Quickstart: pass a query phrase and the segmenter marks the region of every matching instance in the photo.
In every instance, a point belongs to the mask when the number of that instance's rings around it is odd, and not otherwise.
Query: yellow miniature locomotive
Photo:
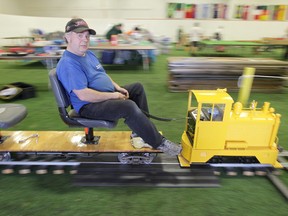
[[[280,114],[275,113],[275,111],[268,102],[265,102],[262,108],[257,108],[257,102],[252,102],[250,108],[244,108],[240,102],[235,103],[231,96],[226,91],[226,89],[218,89],[216,90],[192,90],[189,92],[188,107],[188,114],[186,124],[186,128],[182,136],[181,142],[183,149],[179,159],[180,163],[182,167],[189,166],[194,163],[251,163],[256,163],[272,165],[276,168],[282,168],[281,164],[277,162],[278,150],[277,145],[278,139],[277,135],[280,122]]]

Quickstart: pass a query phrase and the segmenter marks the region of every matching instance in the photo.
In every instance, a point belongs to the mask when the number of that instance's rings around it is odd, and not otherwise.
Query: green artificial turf
[[[266,177],[228,177],[220,176],[221,187],[217,188],[158,188],[124,187],[76,187],[71,184],[71,175],[45,175],[41,176],[32,174],[27,176],[13,175],[0,175],[0,215],[10,216],[39,215],[43,216],[58,215],[92,215],[163,215],[167,216],[186,215],[212,216],[217,215],[251,215],[255,216],[274,215],[287,215],[288,203],[269,181]],[[144,71],[141,67],[128,69],[107,67],[107,71],[112,78],[121,85],[128,83],[141,81],[146,90],[151,113],[158,116],[178,118],[178,121],[166,122],[154,121],[158,129],[162,131],[167,138],[179,143],[185,126],[185,120],[188,96],[187,92],[179,93],[172,93],[168,91],[167,82],[168,78],[167,57],[172,56],[188,56],[187,51],[173,49],[169,54],[158,56],[156,61],[149,71]],[[18,100],[14,102],[24,104],[28,109],[29,115],[19,124],[8,130],[82,130],[69,128],[60,120],[52,93],[47,86],[48,79],[47,70],[40,62],[32,62],[0,61],[0,86],[13,82],[24,82],[36,86],[37,97],[25,100]],[[250,98],[258,101],[259,106],[266,100],[282,115],[279,135],[280,145],[288,150],[287,119],[287,92],[279,94],[270,94],[252,93]],[[130,130],[121,120],[115,130]],[[281,58],[281,51],[276,50],[269,53],[276,58]],[[288,186],[288,176],[286,171],[280,177]],[[242,51],[233,55],[240,56],[251,56],[250,50],[247,54]],[[208,55],[204,51],[200,51],[199,56]],[[237,100],[237,93],[231,93],[232,97]],[[268,53],[263,53],[264,57],[270,57]],[[218,53],[210,53],[211,56]]]

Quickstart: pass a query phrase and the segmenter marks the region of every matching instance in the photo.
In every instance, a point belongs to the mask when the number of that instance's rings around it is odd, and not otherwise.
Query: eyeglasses
[[[81,40],[85,40],[83,39],[89,40],[90,39],[90,35],[88,31],[86,31],[84,32],[79,33],[73,32],[73,33],[77,35],[77,37]]]

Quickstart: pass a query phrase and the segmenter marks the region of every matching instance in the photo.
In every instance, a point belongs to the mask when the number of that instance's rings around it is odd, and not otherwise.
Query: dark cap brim
[[[80,27],[72,30],[73,32],[80,33],[85,31],[89,31],[89,34],[92,35],[96,35],[96,31],[92,29],[83,27]]]

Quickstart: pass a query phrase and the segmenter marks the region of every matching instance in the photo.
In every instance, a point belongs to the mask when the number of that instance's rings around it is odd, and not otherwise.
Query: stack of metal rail
[[[190,89],[203,89],[207,90],[221,88],[226,88],[231,92],[239,90],[239,86],[240,78],[244,71],[244,67],[251,67],[255,68],[255,74],[252,89],[253,92],[273,92],[275,93],[283,91],[283,87],[287,84],[287,80],[288,62],[278,60],[262,58],[242,58],[220,57],[170,57],[168,60],[168,71],[169,77],[168,82],[169,90],[173,92],[179,92],[186,91]]]

